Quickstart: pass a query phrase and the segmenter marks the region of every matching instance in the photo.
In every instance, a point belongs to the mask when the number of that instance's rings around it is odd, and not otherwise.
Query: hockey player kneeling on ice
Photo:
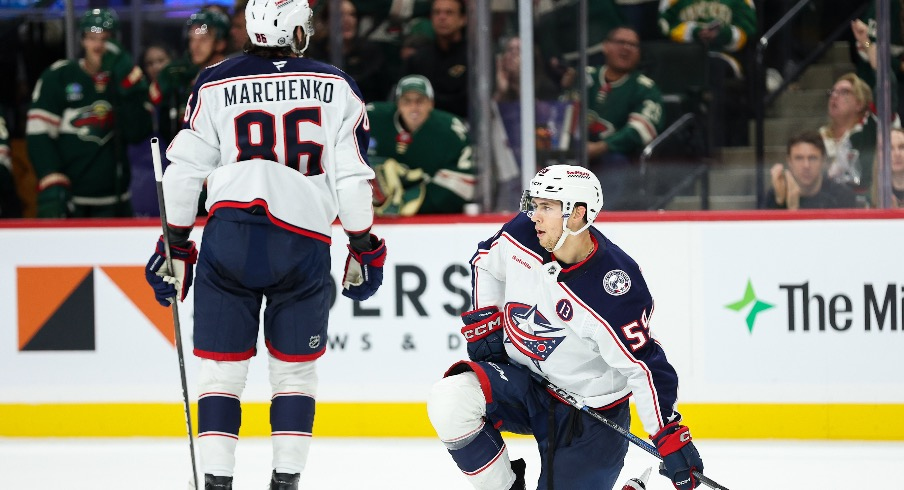
[[[263,326],[272,392],[270,415],[273,454],[270,490],[295,490],[305,467],[311,441],[318,384],[315,361],[326,352],[328,314],[331,300],[330,249],[332,222],[338,217],[350,240],[343,281],[343,295],[361,302],[379,289],[386,252],[385,242],[369,232],[373,222],[371,180],[375,176],[367,162],[368,118],[356,82],[335,67],[300,57],[312,32],[308,0],[250,0],[245,11],[249,41],[243,54],[202,70],[189,99],[183,126],[166,152],[171,164],[162,177],[173,267],[167,267],[161,242],[147,265],[146,277],[164,307],[177,296],[184,299],[192,282],[195,261],[194,354],[202,359],[199,377],[198,423],[200,456],[206,489],[231,489],[242,412],[240,402],[251,358],[256,354],[262,298],[267,297]],[[208,193],[206,204],[209,214],[199,254],[189,235],[196,218],[198,196],[206,178]]]
[[[690,490],[699,484],[690,472],[703,470],[703,463],[676,408],[678,377],[658,342],[651,337],[652,298],[636,261],[591,225],[604,205],[599,179],[583,167],[556,164],[539,171],[524,194],[521,212],[488,240],[480,243],[471,263],[473,310],[462,315],[469,361],[457,362],[432,389],[428,399],[428,413],[432,424],[454,460],[474,488],[492,490],[525,489],[523,461],[511,461],[500,431],[533,435],[538,443],[541,465],[539,490],[589,490],[612,489],[624,464],[629,442],[622,435],[549,393],[534,377],[543,376],[607,418],[628,429],[630,422],[628,398],[633,394],[644,429],[650,434],[665,462],[663,472],[679,490]]]

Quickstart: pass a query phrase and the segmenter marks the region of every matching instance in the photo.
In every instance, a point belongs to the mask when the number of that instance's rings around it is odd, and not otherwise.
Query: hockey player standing
[[[84,58],[75,61],[60,60],[45,70],[34,89],[26,127],[26,139],[29,156],[38,180],[38,217],[54,218],[69,217],[128,217],[132,215],[129,192],[130,166],[126,160],[126,144],[139,142],[151,133],[151,115],[147,106],[147,83],[140,68],[113,38],[118,28],[118,19],[113,10],[94,9],[85,13],[79,22]]]
[[[191,95],[184,124],[166,152],[170,162],[163,179],[174,272],[164,264],[162,239],[148,264],[146,276],[162,306],[178,294],[183,300],[192,282],[192,266],[198,260],[194,316],[194,354],[201,358],[198,410],[200,458],[207,489],[232,489],[235,449],[241,423],[240,400],[257,341],[262,297],[267,296],[263,331],[268,352],[272,397],[270,415],[273,455],[272,490],[296,490],[310,447],[318,382],[315,362],[326,350],[327,322],[332,290],[329,276],[331,225],[338,215],[350,241],[342,294],[362,302],[380,287],[386,251],[385,242],[370,233],[373,218],[371,180],[374,175],[366,159],[369,125],[363,101],[354,81],[335,67],[300,57],[312,32],[307,0],[250,0],[245,11],[250,40],[245,53],[202,71]],[[196,217],[196,205],[203,180],[207,180],[209,215],[200,256],[189,236]]]
[[[226,58],[230,22],[226,14],[214,9],[207,8],[192,14],[186,23],[188,42],[188,58],[174,60],[162,69],[157,79],[150,87],[150,100],[158,109],[160,134],[164,141],[169,142],[180,129],[187,100],[199,73],[203,68],[218,63]]]
[[[634,260],[591,225],[602,208],[603,197],[598,179],[583,167],[556,164],[539,171],[524,194],[521,212],[490,239],[480,243],[472,261],[472,310],[462,315],[470,360],[456,363],[432,389],[428,399],[429,419],[457,465],[477,490],[525,489],[523,460],[511,461],[499,430],[535,436],[541,456],[540,490],[580,490],[612,489],[623,465],[629,442],[618,433],[553,396],[531,377],[541,375],[626,429],[630,423],[628,397],[634,395],[640,419],[664,459],[664,473],[679,490],[690,490],[698,485],[690,470],[703,470],[702,461],[676,407],[678,380],[659,343],[649,336],[653,302],[639,267]]]

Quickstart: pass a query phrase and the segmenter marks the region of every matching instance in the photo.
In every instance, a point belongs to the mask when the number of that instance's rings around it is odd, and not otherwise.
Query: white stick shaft
[[[155,179],[158,182],[162,182],[163,174],[161,156],[159,146],[159,141],[157,137],[153,137],[151,140],[151,148],[154,171]]]

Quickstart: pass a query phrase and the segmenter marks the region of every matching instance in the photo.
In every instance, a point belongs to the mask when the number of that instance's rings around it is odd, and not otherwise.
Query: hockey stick
[[[626,429],[605,417],[595,410],[590,407],[583,405],[571,394],[538,374],[528,370],[537,382],[554,393],[558,397],[573,407],[587,413],[591,416],[617,432],[628,440],[655,457],[662,462],[662,457],[653,445],[641,439]],[[721,485],[707,477],[697,470],[691,473],[701,482],[714,489],[721,490],[728,490],[728,488]]]
[[[198,489],[199,485],[195,454],[193,433],[185,367],[179,314],[178,309],[178,301],[175,296],[171,301],[173,317],[175,341],[179,365],[186,423],[191,456],[193,488]],[[161,219],[162,233],[167,266],[170,271],[174,271],[171,256],[162,180],[163,174],[158,138],[154,137],[151,141],[151,148],[159,210]]]

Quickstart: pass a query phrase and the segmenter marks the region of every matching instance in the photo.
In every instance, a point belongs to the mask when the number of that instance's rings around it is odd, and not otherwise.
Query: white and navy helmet
[[[310,39],[314,32],[312,21],[312,11],[307,0],[251,0],[247,3],[245,12],[246,20],[246,29],[251,43],[257,46],[270,47],[281,47],[290,46],[295,54],[302,54],[307,48]],[[294,33],[297,27],[302,27],[305,35],[305,43],[303,47],[297,46]]]
[[[525,190],[521,202],[521,210],[530,214],[532,209],[531,200],[535,198],[547,199],[559,201],[562,205],[563,227],[563,234],[553,250],[557,250],[561,246],[568,235],[576,235],[587,229],[594,221],[603,207],[603,195],[600,182],[594,173],[585,168],[572,165],[552,165],[540,170],[531,181],[529,189]],[[586,215],[587,223],[577,231],[571,231],[567,226],[567,219],[572,213],[578,203],[584,203],[586,207]]]

